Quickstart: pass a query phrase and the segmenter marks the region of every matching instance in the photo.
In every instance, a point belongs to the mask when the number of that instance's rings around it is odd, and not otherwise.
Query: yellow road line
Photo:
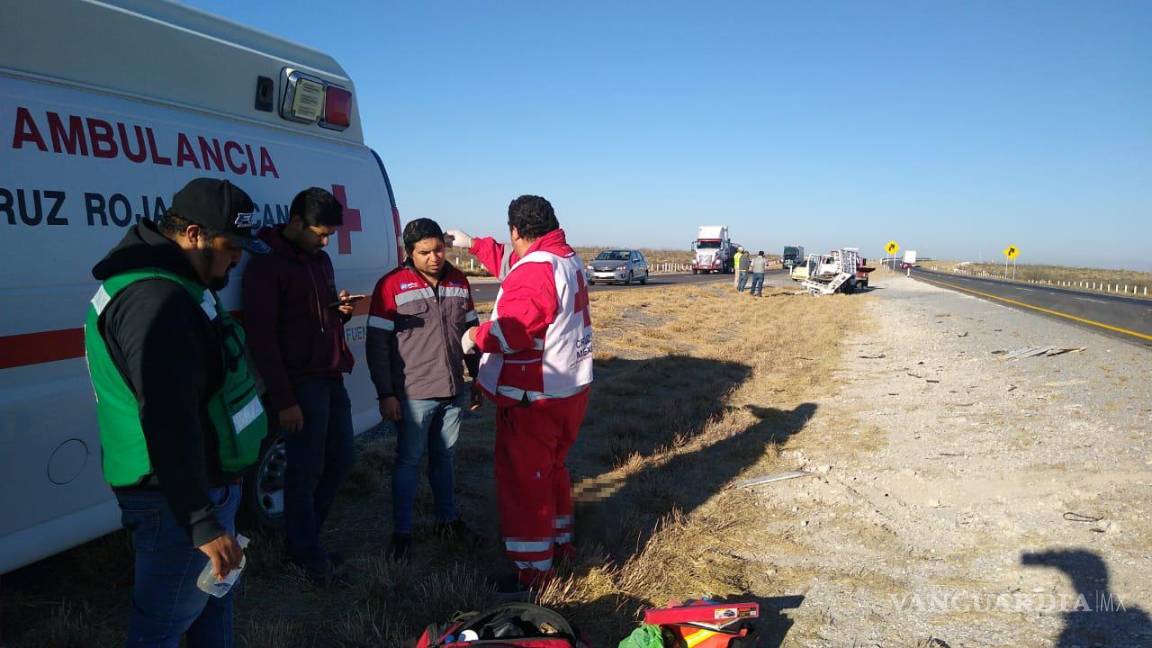
[[[945,286],[958,290],[1041,312],[1085,324],[1128,335],[1145,340],[1152,341],[1152,335],[1142,333],[1092,320],[1053,310],[1036,306],[1015,300],[963,287],[943,281],[925,278],[921,275],[919,279],[927,282]]]

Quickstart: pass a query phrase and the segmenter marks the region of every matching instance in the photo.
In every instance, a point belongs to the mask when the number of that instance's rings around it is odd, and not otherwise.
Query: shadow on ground
[[[1073,592],[1070,596],[1065,588],[1055,599],[1063,613],[1064,626],[1055,645],[1058,648],[1078,648],[1082,646],[1152,646],[1152,621],[1146,611],[1138,607],[1125,605],[1124,598],[1111,590],[1108,566],[1100,555],[1085,549],[1061,549],[1021,554],[1021,564],[1025,566],[1051,568],[1066,576],[1070,582]]]
[[[773,444],[779,444],[800,431],[815,414],[817,405],[805,402],[791,410],[754,406],[747,407],[759,421],[746,429],[732,434],[694,452],[678,454],[663,462],[648,465],[620,480],[612,474],[582,482],[576,492],[579,504],[577,514],[582,535],[607,548],[612,558],[621,563],[642,550],[654,533],[658,522],[674,510],[689,514],[724,488],[737,476],[760,460]]]

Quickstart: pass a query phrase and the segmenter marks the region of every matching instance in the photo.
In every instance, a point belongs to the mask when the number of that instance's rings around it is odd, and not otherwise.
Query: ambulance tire
[[[243,496],[237,522],[240,527],[248,529],[277,530],[284,528],[284,498],[286,459],[286,448],[282,435],[271,431],[263,443],[259,459],[244,475]]]

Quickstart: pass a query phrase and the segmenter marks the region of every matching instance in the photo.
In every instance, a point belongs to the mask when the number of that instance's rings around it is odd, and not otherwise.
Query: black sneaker
[[[401,561],[407,559],[412,542],[412,538],[411,534],[401,533],[393,533],[389,549],[389,555],[393,561]]]
[[[433,526],[433,534],[442,539],[464,543],[473,546],[482,546],[485,542],[485,538],[481,535],[474,532],[461,518],[448,523],[439,523]]]
[[[495,595],[498,600],[508,602],[531,602],[535,593],[521,582],[517,574],[514,572],[505,574],[498,578],[495,585]]]

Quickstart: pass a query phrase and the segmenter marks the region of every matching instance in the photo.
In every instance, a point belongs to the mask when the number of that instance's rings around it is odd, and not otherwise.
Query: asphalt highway
[[[968,294],[1011,307],[1062,320],[1152,349],[1152,299],[1100,294],[1032,284],[1024,284],[916,269],[910,275],[915,279]]]

